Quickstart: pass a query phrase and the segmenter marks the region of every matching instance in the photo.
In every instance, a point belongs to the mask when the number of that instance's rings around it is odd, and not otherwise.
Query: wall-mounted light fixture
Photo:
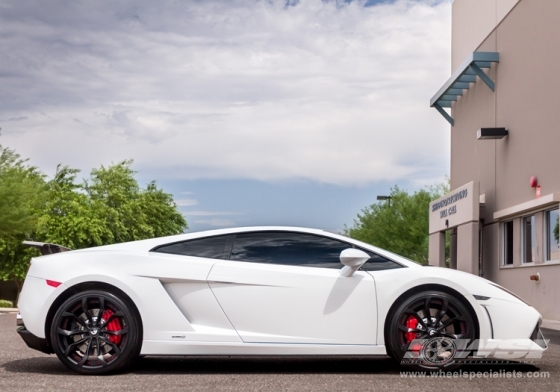
[[[482,128],[477,131],[477,140],[482,140],[501,139],[507,136],[508,136],[508,129],[504,128]]]
[[[532,188],[536,188],[538,185],[538,181],[536,176],[532,176],[530,179],[530,185]]]

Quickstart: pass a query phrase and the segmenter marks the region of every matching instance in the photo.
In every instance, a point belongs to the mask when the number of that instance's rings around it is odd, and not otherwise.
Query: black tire
[[[141,347],[140,321],[132,307],[126,300],[113,293],[99,290],[89,290],[75,294],[66,300],[56,312],[51,325],[50,338],[51,344],[56,354],[63,364],[72,370],[81,374],[96,375],[119,371],[132,364],[139,354]]]
[[[456,369],[464,358],[471,354],[469,349],[476,336],[475,323],[471,314],[462,302],[457,298],[449,294],[438,291],[425,291],[413,295],[401,301],[391,314],[385,333],[388,354],[406,367],[415,370],[425,370],[430,371]]]

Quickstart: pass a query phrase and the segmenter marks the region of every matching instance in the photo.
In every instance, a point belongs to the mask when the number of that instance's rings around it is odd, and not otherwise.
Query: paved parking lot
[[[402,369],[390,359],[373,357],[361,358],[352,357],[336,358],[297,358],[291,357],[259,358],[197,357],[193,358],[145,357],[129,372],[117,375],[92,377],[76,375],[65,368],[54,355],[45,355],[27,348],[15,331],[15,314],[0,314],[0,391],[73,391],[82,390],[141,391],[177,391],[181,390],[206,391],[358,391],[372,390],[441,391],[461,390],[476,391],[521,390],[547,392],[560,390],[560,331],[544,330],[546,338],[551,340],[549,349],[542,359],[536,360],[531,364],[514,364],[470,365],[463,368],[463,374],[450,375],[450,378],[432,378],[404,377],[401,373]]]

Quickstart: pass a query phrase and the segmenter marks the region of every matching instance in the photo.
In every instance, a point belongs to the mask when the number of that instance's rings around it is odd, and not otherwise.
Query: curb
[[[0,308],[0,314],[18,313],[18,308]]]
[[[543,319],[542,321],[541,328],[543,328],[555,330],[560,331],[560,321],[555,320],[551,320]]]

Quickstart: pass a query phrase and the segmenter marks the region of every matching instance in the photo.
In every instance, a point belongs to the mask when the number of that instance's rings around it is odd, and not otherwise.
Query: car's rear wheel
[[[58,357],[68,368],[82,374],[101,374],[121,370],[129,365],[135,360],[139,353],[141,345],[141,339],[139,331],[139,321],[134,311],[124,298],[110,292],[95,290],[89,290],[74,295],[66,300],[60,307],[56,313],[51,324],[50,339],[54,350]]]
[[[389,355],[398,360],[405,366],[418,370],[436,370],[445,369],[449,370],[457,367],[462,359],[469,355],[472,342],[476,338],[475,323],[472,316],[464,304],[454,296],[440,291],[427,291],[415,294],[401,302],[391,314],[390,324],[387,325],[386,336]]]

